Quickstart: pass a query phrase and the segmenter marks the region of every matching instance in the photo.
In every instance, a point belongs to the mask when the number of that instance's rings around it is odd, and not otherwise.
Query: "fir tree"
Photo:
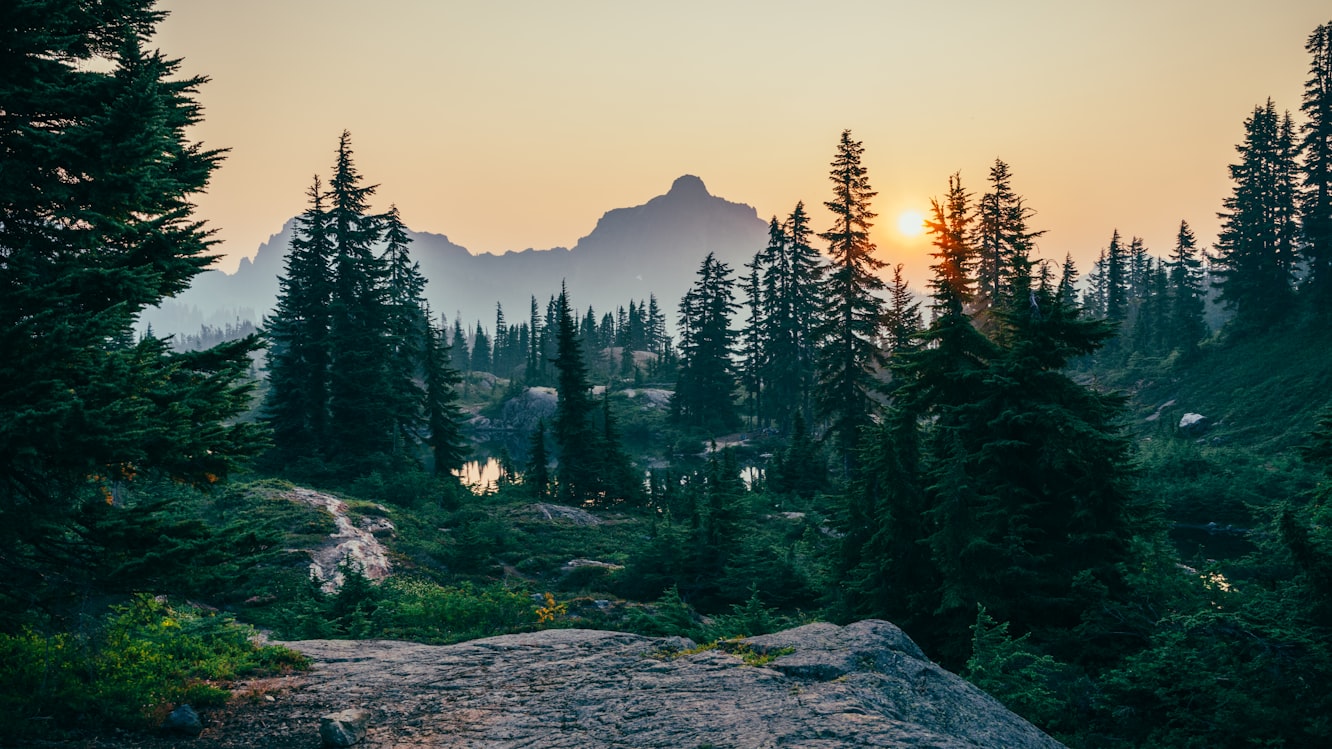
[[[1129,276],[1127,251],[1120,238],[1119,231],[1115,229],[1109,244],[1104,253],[1105,260],[1102,281],[1105,319],[1118,323],[1123,321],[1128,315]]]
[[[797,204],[789,217],[780,226],[774,217],[769,228],[769,244],[763,252],[764,349],[762,378],[768,391],[766,412],[783,432],[790,430],[795,412],[811,413],[811,394],[816,377],[815,366],[816,351],[815,332],[818,321],[824,270],[821,259],[810,243],[813,233],[802,203]]]
[[[251,390],[244,383],[257,339],[251,336],[203,351],[172,353],[166,341],[148,336],[134,341],[134,319],[145,309],[183,291],[211,261],[209,230],[192,216],[195,201],[223,153],[188,141],[187,132],[202,119],[196,95],[204,77],[178,78],[180,62],[145,49],[163,15],[146,0],[116,2],[35,2],[5,5],[0,82],[0,153],[4,153],[0,194],[0,337],[6,354],[0,372],[0,441],[4,446],[0,476],[0,608],[6,615],[41,608],[48,594],[72,595],[77,577],[104,564],[85,518],[119,518],[123,508],[106,506],[118,486],[162,475],[193,485],[208,485],[223,479],[259,446],[260,429],[235,417],[249,405]]]
[[[428,434],[425,443],[429,446],[433,460],[434,473],[438,476],[446,475],[461,468],[465,459],[466,440],[461,430],[463,414],[458,404],[457,390],[462,378],[451,364],[443,327],[435,325],[429,307],[425,307],[427,325],[422,364],[425,384],[424,413]]]
[[[1304,158],[1304,173],[1300,206],[1300,218],[1306,245],[1305,252],[1309,275],[1308,286],[1321,310],[1328,309],[1328,299],[1332,297],[1332,23],[1319,25],[1311,34],[1305,48],[1311,57],[1309,77],[1305,84],[1301,109],[1307,118],[1302,130],[1302,147]]]
[[[1206,334],[1207,330],[1204,318],[1205,293],[1202,276],[1202,263],[1193,232],[1185,221],[1181,221],[1174,249],[1167,265],[1169,280],[1169,317],[1167,331],[1167,346],[1186,355],[1194,351],[1198,343]]]
[[[888,350],[894,355],[908,351],[914,344],[914,339],[923,327],[923,319],[920,313],[920,303],[916,301],[902,272],[904,266],[899,263],[893,267],[893,277],[889,291],[888,305],[885,311],[883,328],[885,332]]]
[[[834,185],[834,198],[824,203],[834,216],[834,226],[818,236],[828,242],[831,263],[824,288],[824,302],[818,338],[822,347],[818,360],[817,408],[836,442],[844,472],[852,471],[855,447],[862,428],[869,424],[876,407],[873,393],[880,388],[875,373],[885,362],[877,346],[882,318],[881,302],[877,294],[884,289],[884,283],[877,273],[886,263],[874,257],[875,248],[868,235],[875,215],[870,209],[870,201],[876,194],[869,186],[867,171],[861,162],[864,147],[846,131],[842,133],[829,175]]]
[[[278,279],[279,291],[274,311],[265,321],[265,336],[269,345],[267,372],[269,386],[265,406],[265,417],[273,431],[274,454],[282,463],[301,457],[317,457],[324,452],[328,437],[329,366],[329,309],[332,293],[331,260],[332,248],[327,229],[327,216],[318,176],[309,190],[310,205],[296,220],[283,276]]]
[[[592,421],[593,405],[575,319],[572,313],[567,291],[563,287],[556,301],[556,357],[553,361],[557,371],[558,400],[553,425],[553,437],[558,450],[558,490],[561,501],[574,504],[598,498],[600,487],[597,478],[599,440]]]
[[[460,313],[455,317],[452,335],[452,339],[449,349],[451,364],[458,372],[468,372],[472,371],[471,362],[471,356],[466,334],[463,327]]]
[[[490,339],[486,332],[478,321],[473,332],[471,350],[470,370],[476,372],[491,372],[493,368]]]
[[[730,267],[709,253],[700,266],[698,277],[680,303],[680,351],[681,361],[672,406],[674,418],[683,423],[711,428],[732,428],[740,424],[733,399],[736,383],[732,360],[735,344],[735,332],[731,329],[729,319],[737,307],[733,295],[734,281]]]
[[[666,330],[665,315],[658,304],[655,294],[650,294],[645,324],[648,350],[659,355],[663,353],[669,340]]]
[[[764,423],[763,403],[762,399],[764,384],[762,377],[764,369],[764,335],[765,331],[764,310],[765,306],[760,283],[760,271],[762,267],[762,252],[745,266],[751,271],[741,282],[741,289],[745,296],[744,308],[747,312],[744,325],[740,332],[740,383],[746,395],[751,423],[756,426]]]
[[[1296,247],[1295,196],[1295,148],[1293,130],[1288,114],[1284,119],[1278,116],[1274,105],[1269,99],[1265,106],[1257,107],[1245,123],[1245,139],[1237,148],[1241,161],[1230,166],[1230,175],[1235,184],[1218,217],[1223,221],[1213,258],[1221,302],[1236,312],[1236,324],[1242,328],[1266,325],[1281,317],[1289,308]]]
[[[1008,279],[1018,264],[1026,262],[1033,247],[1033,243],[1044,231],[1030,231],[1026,222],[1035,213],[1024,205],[1022,197],[1013,190],[1011,183],[1012,174],[1007,164],[997,158],[989,173],[990,190],[978,199],[973,242],[977,258],[977,297],[975,303],[975,312],[982,313],[996,305],[1008,289]]]
[[[395,204],[383,218],[384,237],[386,244],[382,257],[384,265],[386,315],[384,333],[387,337],[388,353],[386,375],[393,420],[393,454],[420,443],[427,428],[422,389],[419,383],[424,379],[430,320],[424,299],[426,280],[409,252],[410,241]]]
[[[548,497],[550,483],[549,466],[549,459],[546,447],[546,425],[542,417],[530,438],[528,466],[524,476],[524,484],[528,487],[534,498],[540,501]]]
[[[341,470],[355,476],[374,464],[382,456],[391,452],[393,443],[393,397],[388,378],[389,346],[387,336],[387,311],[384,263],[373,251],[381,236],[381,221],[369,212],[369,199],[376,187],[365,185],[353,162],[349,133],[344,131],[340,138],[330,187],[329,234],[334,244],[334,281],[330,307],[329,454]]]

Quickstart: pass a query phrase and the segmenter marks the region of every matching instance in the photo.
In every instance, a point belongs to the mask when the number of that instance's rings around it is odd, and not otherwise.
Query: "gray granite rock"
[[[361,704],[370,712],[363,746],[589,749],[675,747],[901,747],[1055,749],[1059,744],[966,682],[929,662],[899,628],[883,621],[865,621],[843,627],[822,623],[700,650],[687,640],[585,630],[554,630],[497,637],[444,647],[385,641],[306,641],[286,643],[314,659],[314,668],[286,698],[285,721],[272,727],[273,745],[284,745],[336,707]]]
[[[320,719],[319,734],[324,747],[350,747],[360,742],[365,738],[370,714],[367,710],[354,708],[344,710],[324,716]]]

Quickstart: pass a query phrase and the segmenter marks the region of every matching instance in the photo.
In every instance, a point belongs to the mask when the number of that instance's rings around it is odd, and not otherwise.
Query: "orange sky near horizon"
[[[396,203],[410,228],[441,233],[476,253],[573,245],[609,209],[644,203],[686,172],[701,177],[712,194],[755,206],[761,218],[788,213],[798,200],[812,208],[816,230],[827,229],[828,165],[843,128],[863,143],[878,217],[874,237],[886,262],[903,262],[917,291],[927,277],[929,236],[907,238],[896,227],[902,211],[925,211],[955,170],[977,195],[996,157],[1011,165],[1015,188],[1036,212],[1040,257],[1060,260],[1071,252],[1084,274],[1115,228],[1165,256],[1181,218],[1210,246],[1245,116],[1269,97],[1296,116],[1309,63],[1303,45],[1315,25],[1332,21],[1332,7],[1321,1],[1159,0],[912,3],[850,0],[833,5],[786,1],[637,3],[609,0],[475,3],[405,0],[376,4],[339,0],[167,0],[156,43],[167,55],[184,58],[183,73],[211,76],[200,96],[206,115],[192,137],[232,151],[199,201],[199,214],[216,230],[227,271],[302,209],[312,175],[327,176],[340,131],[351,130],[358,168],[379,187],[375,209]]]

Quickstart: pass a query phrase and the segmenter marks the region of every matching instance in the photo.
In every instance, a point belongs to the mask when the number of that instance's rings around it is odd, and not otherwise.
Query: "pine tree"
[[[1202,263],[1193,232],[1185,221],[1181,221],[1174,250],[1167,265],[1169,278],[1169,315],[1166,347],[1188,356],[1207,333],[1204,317],[1205,293],[1202,276]]]
[[[329,346],[329,309],[332,293],[331,262],[332,248],[327,229],[327,215],[319,179],[317,175],[308,193],[311,205],[297,218],[285,266],[285,275],[279,278],[279,291],[274,311],[264,322],[265,336],[268,342],[267,374],[269,386],[265,406],[266,419],[273,431],[274,456],[283,463],[302,457],[319,457],[324,451],[328,440]]]
[[[467,337],[462,324],[460,312],[455,318],[449,350],[452,367],[460,372],[472,372],[470,351],[467,341]]]
[[[847,130],[842,133],[831,167],[830,178],[834,185],[834,198],[824,203],[834,216],[834,227],[818,236],[828,242],[831,264],[824,288],[824,302],[818,338],[822,347],[818,359],[817,409],[835,440],[844,473],[852,472],[855,448],[861,429],[869,424],[876,407],[873,394],[880,388],[875,374],[885,361],[877,346],[882,316],[881,302],[877,294],[885,288],[877,273],[886,263],[874,257],[875,247],[868,237],[874,216],[869,201],[877,194],[870,188],[866,168],[861,164],[864,148]]]
[[[888,305],[885,311],[883,327],[885,331],[888,350],[894,355],[908,351],[914,344],[914,338],[923,327],[923,319],[920,312],[920,303],[916,301],[902,272],[904,266],[900,263],[893,267],[893,277],[889,291]]]
[[[490,338],[478,321],[472,335],[470,370],[474,372],[492,372],[493,366]]]
[[[548,495],[550,482],[549,467],[549,459],[546,447],[546,429],[544,418],[540,418],[530,438],[529,459],[528,466],[524,476],[524,484],[528,487],[534,498],[540,501],[546,499]]]
[[[599,488],[595,503],[603,508],[620,504],[638,506],[643,498],[642,483],[642,473],[635,468],[632,461],[624,451],[610,403],[610,393],[607,388],[602,395],[601,435],[595,451],[598,459],[596,471]]]
[[[977,293],[974,310],[980,314],[995,306],[1008,290],[1008,277],[1014,272],[1016,265],[1027,261],[1035,240],[1045,232],[1029,230],[1026,222],[1035,212],[1024,205],[1023,200],[1012,188],[1010,168],[997,158],[989,173],[990,190],[978,199],[973,241],[977,257]]]
[[[737,386],[732,359],[735,347],[735,332],[731,329],[729,319],[738,306],[734,301],[732,269],[709,252],[700,267],[698,277],[680,303],[680,366],[672,402],[673,417],[679,422],[710,428],[732,428],[740,424],[733,398]]]
[[[663,353],[669,341],[666,329],[665,315],[661,310],[654,293],[650,294],[645,322],[648,350],[659,355]]]
[[[387,370],[389,354],[384,262],[374,253],[374,245],[381,239],[381,221],[369,211],[369,199],[376,187],[364,185],[353,161],[349,133],[345,130],[340,137],[329,193],[329,234],[334,244],[334,281],[330,307],[329,456],[341,471],[354,476],[377,464],[383,455],[391,453],[393,442],[393,401]]]
[[[505,348],[508,341],[509,329],[506,323],[501,303],[496,301],[496,324],[494,338],[492,343],[491,364],[491,371],[498,376],[507,377],[512,374],[508,365],[508,353]]]
[[[892,408],[871,435],[862,457],[864,465],[847,498],[840,566],[852,598],[845,606],[858,615],[888,617],[910,626],[927,619],[940,603],[941,571],[924,541],[939,529],[930,523],[931,502],[965,486],[965,481],[939,481],[932,487],[922,464],[926,457],[918,424],[935,423],[929,444],[935,452],[955,449],[959,415],[981,386],[986,367],[997,355],[996,346],[973,326],[967,314],[975,296],[972,205],[958,175],[952,175],[946,198],[932,201],[932,218],[925,222],[935,244],[933,274],[930,285],[934,320],[922,334],[920,345],[893,360],[895,386]],[[954,534],[963,532],[956,523],[947,529]]]
[[[429,307],[425,307],[427,325],[422,364],[425,384],[424,414],[428,432],[425,443],[429,446],[433,460],[434,475],[446,475],[461,468],[464,464],[466,441],[461,429],[463,414],[458,404],[457,389],[462,379],[452,364],[445,340],[446,332],[442,326],[435,326]]]
[[[1272,100],[1257,108],[1245,122],[1245,140],[1237,148],[1241,162],[1230,166],[1230,175],[1235,184],[1218,217],[1223,221],[1213,259],[1221,301],[1236,312],[1235,323],[1242,329],[1269,324],[1284,315],[1289,308],[1297,236],[1294,205],[1296,156],[1293,129],[1289,116],[1279,118]]]
[[[1104,253],[1105,262],[1103,273],[1104,315],[1105,319],[1118,323],[1123,321],[1128,315],[1129,271],[1129,263],[1127,251],[1120,238],[1119,231],[1115,229],[1109,244]]]
[[[817,348],[815,339],[824,273],[823,261],[810,243],[813,233],[802,203],[797,203],[789,217],[780,226],[774,217],[770,225],[768,247],[763,251],[764,343],[764,370],[760,373],[767,389],[766,411],[783,433],[791,429],[795,412],[811,413],[811,395],[816,378],[815,363]]]
[[[529,324],[530,331],[529,336],[525,377],[526,382],[531,385],[538,385],[545,383],[545,365],[546,359],[543,352],[543,342],[546,331],[543,327],[536,298],[533,294],[530,301]]]
[[[751,273],[741,280],[741,289],[745,296],[744,307],[747,311],[744,324],[739,334],[740,383],[746,395],[750,421],[755,427],[766,422],[762,398],[765,384],[762,378],[765,368],[764,356],[765,352],[764,342],[766,325],[764,318],[765,303],[760,278],[763,260],[761,251],[746,266]]]
[[[575,505],[598,497],[600,487],[597,478],[599,440],[592,421],[594,406],[590,397],[590,388],[580,342],[567,291],[562,287],[556,302],[556,356],[553,361],[557,371],[558,398],[552,433],[558,452],[558,491],[561,501]]]
[[[1300,206],[1300,218],[1306,245],[1305,254],[1309,267],[1308,286],[1320,311],[1328,309],[1328,299],[1332,297],[1332,22],[1318,26],[1311,34],[1305,48],[1311,57],[1309,77],[1305,84],[1301,108],[1307,119],[1302,129],[1303,135],[1304,173]]]
[[[204,77],[178,78],[180,62],[144,49],[162,16],[147,0],[125,0],[113,3],[80,1],[6,4],[0,37],[0,154],[0,289],[0,338],[6,354],[0,368],[0,456],[0,608],[7,616],[42,605],[46,594],[73,594],[70,579],[103,563],[77,519],[118,517],[122,508],[106,506],[117,486],[161,475],[199,486],[222,480],[260,445],[258,427],[235,419],[249,405],[250,389],[244,383],[257,339],[251,336],[203,351],[172,353],[166,341],[149,336],[133,341],[134,320],[146,308],[182,291],[211,262],[209,230],[192,217],[195,201],[223,154],[187,140],[187,131],[202,119],[196,96]]]
[[[410,241],[395,204],[382,219],[386,245],[382,257],[384,266],[386,315],[384,333],[387,337],[388,359],[385,373],[393,421],[393,454],[397,455],[404,450],[419,444],[428,426],[423,400],[425,395],[419,383],[424,379],[430,320],[424,301],[426,280],[409,252]]]

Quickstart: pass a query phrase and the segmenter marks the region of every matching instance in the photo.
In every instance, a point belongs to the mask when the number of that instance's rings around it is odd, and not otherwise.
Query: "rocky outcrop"
[[[321,581],[324,592],[334,592],[343,584],[343,575],[339,568],[345,560],[360,569],[363,575],[372,580],[386,579],[391,572],[391,564],[388,558],[388,552],[377,536],[391,535],[394,529],[388,518],[377,518],[357,526],[348,516],[346,503],[337,497],[297,486],[282,495],[293,501],[304,503],[323,510],[331,516],[335,524],[335,531],[317,548],[310,550],[311,559],[310,570],[312,575]]]
[[[316,665],[274,702],[251,707],[251,722],[265,726],[266,747],[310,746],[317,736],[321,717],[340,710],[367,710],[366,734],[359,747],[569,748],[790,747],[994,747],[1054,749],[1060,745],[961,679],[931,663],[897,627],[879,620],[843,626],[813,624],[776,634],[723,643],[722,647],[700,648],[681,638],[651,638],[607,631],[555,630],[496,637],[446,647],[383,641],[305,641],[286,644],[310,656]],[[195,746],[233,746],[225,722],[207,730]]]

